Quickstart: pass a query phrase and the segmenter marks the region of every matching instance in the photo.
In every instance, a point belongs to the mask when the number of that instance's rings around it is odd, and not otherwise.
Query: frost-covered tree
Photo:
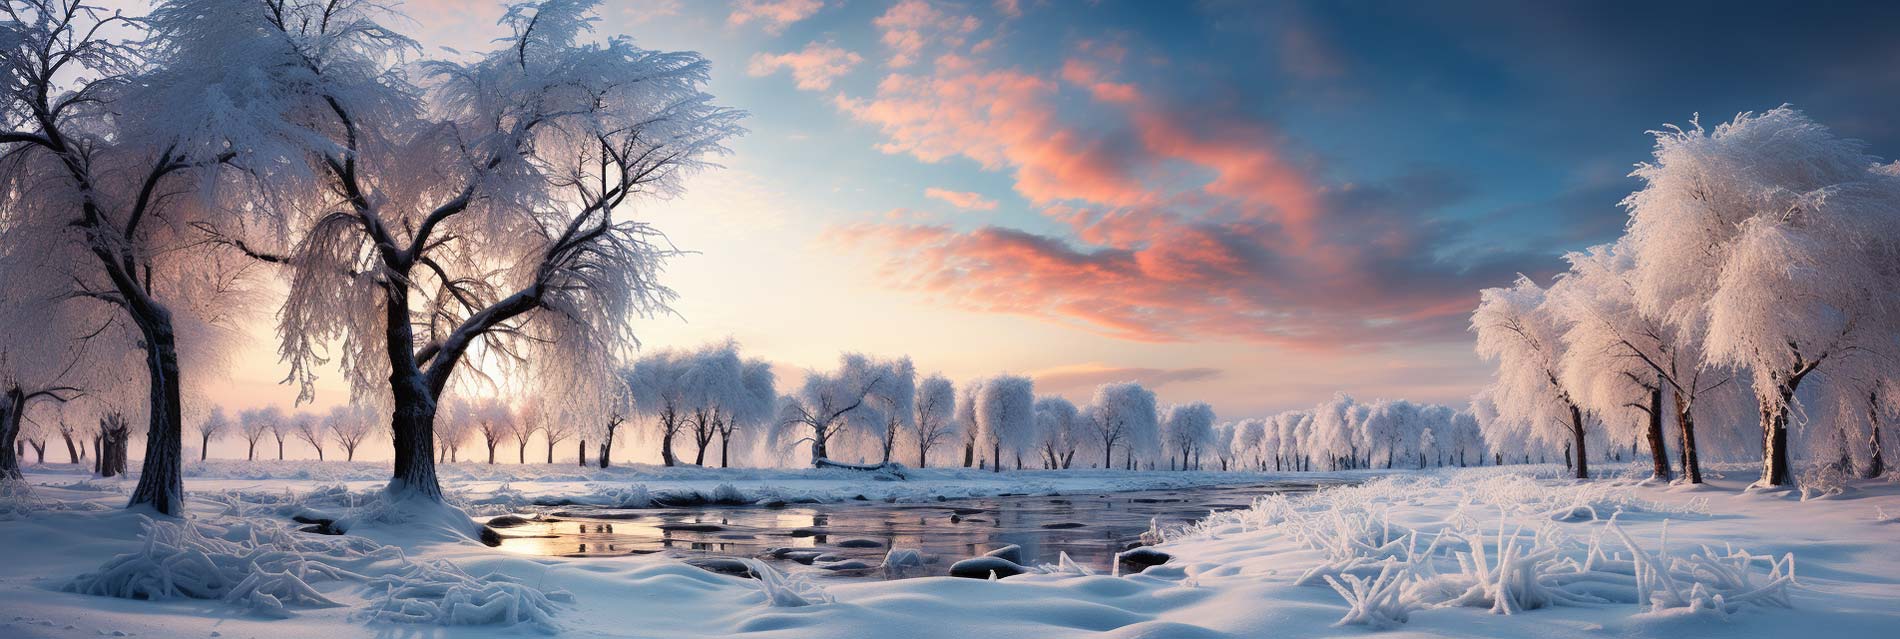
[[[661,462],[668,467],[678,465],[678,460],[674,450],[674,441],[689,422],[688,376],[692,371],[694,362],[691,354],[672,350],[664,350],[644,354],[622,373],[625,384],[631,394],[631,415],[650,421],[659,440]]]
[[[472,439],[477,429],[480,418],[477,404],[451,396],[448,400],[443,403],[441,413],[442,419],[437,428],[436,440],[442,445],[437,461],[446,462],[459,462],[459,448]]]
[[[230,309],[215,298],[226,291],[225,262],[207,257],[200,227],[250,217],[251,207],[218,196],[248,196],[262,191],[207,188],[229,174],[255,177],[276,165],[256,161],[279,142],[267,131],[235,124],[232,120],[265,119],[281,102],[257,91],[256,76],[224,71],[269,67],[272,61],[241,45],[245,31],[230,12],[198,12],[191,18],[202,26],[187,32],[173,31],[161,17],[178,15],[182,2],[161,2],[150,20],[136,20],[80,0],[6,0],[0,3],[0,163],[0,211],[6,211],[5,243],[26,242],[59,257],[71,299],[102,306],[132,338],[131,345],[142,357],[142,413],[147,438],[142,470],[128,504],[175,516],[183,513],[182,456],[185,349],[216,349],[221,342],[204,331]],[[217,49],[221,58],[203,59],[189,52]]]
[[[1203,401],[1184,405],[1170,405],[1164,413],[1162,430],[1165,440],[1165,448],[1180,457],[1180,470],[1198,469],[1200,454],[1213,440],[1215,415],[1211,406]]]
[[[1238,422],[1225,422],[1215,427],[1214,438],[1209,449],[1220,461],[1222,471],[1227,471],[1236,467],[1239,459],[1237,446]]]
[[[1136,382],[1119,382],[1100,385],[1095,390],[1086,413],[1088,429],[1093,442],[1103,448],[1103,468],[1113,468],[1113,452],[1118,445],[1124,448],[1126,467],[1133,470],[1136,452],[1148,453],[1158,449],[1160,440],[1155,394]]]
[[[210,444],[226,436],[232,428],[232,423],[222,406],[213,406],[211,410],[205,417],[197,423],[196,430],[201,439],[201,462],[208,458],[208,451]]]
[[[986,380],[976,396],[975,412],[980,444],[989,450],[992,471],[1000,472],[1005,464],[1004,454],[1014,455],[1019,468],[1022,452],[1035,447],[1035,401],[1033,381],[1026,377],[1004,374]]]
[[[720,467],[730,467],[732,449],[737,437],[755,432],[773,419],[778,395],[776,388],[776,376],[769,362],[756,358],[745,361],[741,370],[741,380],[744,395],[722,409],[722,419],[717,425],[721,448]]]
[[[883,420],[876,407],[868,398],[887,383],[886,377],[894,374],[892,366],[855,353],[842,355],[840,368],[833,372],[811,372],[798,392],[781,398],[779,416],[770,437],[775,447],[809,442],[812,464],[821,465],[829,461],[829,443],[851,424],[883,424]]]
[[[707,346],[675,362],[679,419],[688,429],[696,446],[694,464],[704,466],[707,451],[715,440],[721,443],[721,465],[729,465],[730,447],[734,435],[770,417],[776,400],[775,383],[769,365],[759,360],[746,361],[741,358],[736,343],[729,340]],[[654,400],[664,402],[664,395],[656,395]]]
[[[905,356],[886,364],[889,370],[882,383],[867,398],[883,422],[873,426],[878,434],[882,463],[890,463],[895,449],[901,436],[915,430],[916,375],[915,367],[909,357]]]
[[[324,426],[336,440],[346,453],[346,461],[353,461],[355,452],[376,430],[375,420],[379,417],[374,410],[362,405],[340,405],[332,408],[324,417]]]
[[[1863,151],[1861,143],[1840,138],[1797,111],[1784,107],[1757,114],[1744,114],[1707,132],[1699,124],[1657,132],[1653,159],[1632,173],[1645,184],[1623,202],[1630,212],[1628,240],[1634,254],[1638,307],[1676,327],[1703,335],[1706,362],[1750,371],[1759,411],[1764,454],[1760,486],[1791,484],[1789,441],[1790,410],[1805,379],[1851,353],[1893,361],[1896,312],[1896,218],[1900,216],[1900,178]]]
[[[294,437],[302,423],[308,421],[314,421],[315,417],[303,411],[287,414],[269,423],[269,431],[276,443],[277,457],[279,461],[285,460],[285,443]]]
[[[324,459],[324,445],[327,441],[329,436],[329,430],[318,415],[307,412],[299,412],[293,420],[293,433],[295,437],[313,448],[319,461]]]
[[[542,431],[547,448],[546,453],[546,463],[553,464],[555,447],[561,442],[577,436],[578,429],[571,420],[556,417],[548,420],[542,425]],[[584,466],[584,444],[583,442],[581,462]]]
[[[497,398],[485,397],[472,401],[468,418],[473,424],[473,431],[481,436],[487,453],[487,464],[492,465],[496,463],[496,452],[499,445],[509,434],[516,419],[507,405]]]
[[[512,412],[513,416],[508,425],[508,434],[514,441],[517,447],[518,458],[517,464],[526,464],[526,452],[529,441],[535,432],[541,429],[539,425],[543,418],[538,405],[531,402]]]
[[[279,409],[273,406],[240,411],[238,419],[238,432],[247,444],[247,460],[254,461],[256,446],[265,435],[271,433],[274,425],[283,421],[284,417]]]
[[[1265,471],[1265,456],[1263,452],[1268,440],[1266,421],[1256,418],[1247,418],[1237,424],[1233,451],[1237,465],[1251,467],[1255,470]]]
[[[1035,429],[1037,442],[1036,446],[1043,459],[1044,469],[1069,469],[1072,465],[1081,434],[1078,420],[1079,410],[1072,402],[1060,396],[1048,395],[1037,399],[1034,407],[1036,424]]]
[[[1527,424],[1535,430],[1560,425],[1569,431],[1576,478],[1588,479],[1588,450],[1584,414],[1569,388],[1563,385],[1560,374],[1565,354],[1561,322],[1547,303],[1546,291],[1528,278],[1520,277],[1512,287],[1484,289],[1480,294],[1480,303],[1472,317],[1471,328],[1477,335],[1477,351],[1480,356],[1498,364],[1490,395],[1502,420]]]
[[[918,468],[928,467],[929,450],[959,438],[960,421],[956,419],[957,393],[952,381],[936,373],[919,382],[914,403],[915,417],[912,422],[916,428],[912,436],[918,447]]]
[[[645,199],[679,193],[684,176],[705,167],[739,129],[741,113],[714,105],[705,91],[710,65],[699,54],[642,50],[623,37],[590,38],[596,1],[557,0],[511,5],[501,21],[509,33],[482,54],[416,61],[400,54],[418,49],[396,31],[388,9],[373,2],[177,0],[178,12],[154,11],[158,29],[192,33],[206,27],[183,9],[226,14],[216,22],[245,46],[233,55],[296,108],[269,115],[274,127],[291,126],[301,147],[273,178],[292,193],[277,200],[291,240],[288,251],[272,252],[234,228],[217,228],[223,241],[259,258],[289,264],[290,294],[279,316],[280,350],[308,396],[319,367],[340,343],[339,363],[356,394],[390,402],[395,455],[390,494],[441,501],[434,456],[437,407],[457,377],[511,375],[595,402],[596,418],[608,415],[614,367],[635,343],[633,320],[665,311],[674,294],[656,279],[671,248],[650,225],[626,219],[625,208]]]
[[[961,439],[963,456],[962,467],[969,468],[977,464],[975,454],[978,432],[975,413],[975,400],[984,383],[982,379],[973,379],[965,382],[958,394],[954,417]]]

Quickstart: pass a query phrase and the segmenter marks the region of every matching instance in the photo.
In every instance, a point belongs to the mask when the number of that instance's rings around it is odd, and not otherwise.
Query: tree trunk
[[[553,457],[556,444],[554,440],[550,439],[547,443],[547,448],[546,463],[550,465],[554,463]]]
[[[720,439],[721,448],[720,449],[720,468],[729,468],[729,456],[730,434],[729,432],[722,431]]]
[[[662,455],[663,465],[667,467],[672,467],[676,465],[677,461],[673,449],[673,437],[674,433],[669,429],[662,432]]]
[[[205,461],[208,458],[209,434],[203,434],[201,437],[201,462]]]
[[[974,462],[974,448],[972,443],[966,442],[964,447],[963,466],[964,468],[968,468],[972,466]]]
[[[1872,424],[1872,432],[1870,436],[1870,456],[1869,465],[1863,473],[1863,478],[1877,478],[1885,473],[1884,454],[1881,432],[1881,425],[1877,419]]]
[[[277,442],[278,460],[282,462],[285,458],[284,440],[278,438]]]
[[[20,428],[25,406],[25,393],[15,385],[7,389],[0,399],[0,448],[5,448],[0,453],[0,479],[23,479],[15,444]]]
[[[919,457],[918,468],[927,468],[927,453],[928,447],[921,443],[918,445]]]
[[[160,307],[138,321],[146,343],[149,383],[147,440],[140,479],[128,503],[128,507],[149,506],[161,514],[177,517],[184,514],[184,493],[182,485],[182,426],[181,379],[174,335],[169,313]]]
[[[1572,427],[1574,443],[1572,447],[1575,452],[1575,477],[1579,479],[1589,479],[1587,456],[1587,446],[1585,436],[1584,423],[1580,408],[1572,403],[1569,407],[1572,420]]]
[[[393,477],[386,491],[393,495],[409,495],[418,496],[434,501],[441,501],[442,497],[436,470],[436,455],[433,425],[436,407],[419,373],[392,373],[391,384],[395,394],[395,407],[392,413]]]
[[[1788,433],[1788,406],[1804,375],[1792,377],[1778,389],[1780,401],[1778,406],[1763,406],[1761,411],[1764,449],[1762,474],[1756,485],[1773,487],[1791,484],[1791,478]]]
[[[518,443],[518,464],[525,464],[525,452],[528,444],[525,439]]]
[[[494,465],[496,462],[496,456],[497,442],[491,441],[486,442],[487,456],[487,465]]]
[[[76,464],[80,463],[80,451],[70,433],[62,432],[62,437],[69,455],[69,463]]]
[[[577,456],[578,464],[581,468],[587,466],[587,462],[585,456],[586,448],[586,442],[584,438],[577,438],[577,446],[578,444]]]
[[[999,473],[1002,465],[1000,455],[1000,442],[993,445],[993,454],[992,459],[994,460],[993,471]]]
[[[694,465],[704,467],[704,460],[706,451],[710,443],[710,437],[704,441],[698,441],[696,437],[697,448]]]
[[[1659,377],[1656,385],[1650,389],[1647,427],[1645,433],[1647,444],[1650,449],[1654,476],[1665,481],[1672,480],[1672,475],[1666,449],[1663,431],[1663,411],[1662,401],[1664,380]]]

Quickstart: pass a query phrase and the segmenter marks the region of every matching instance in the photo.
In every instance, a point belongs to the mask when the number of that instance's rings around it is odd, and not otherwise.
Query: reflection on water
[[[576,507],[551,508],[539,513],[543,519],[501,530],[504,550],[533,555],[606,556],[663,552],[681,556],[730,556],[767,558],[797,569],[797,564],[834,568],[823,572],[844,576],[887,577],[877,567],[891,548],[920,550],[929,562],[900,576],[946,575],[952,562],[1012,544],[1019,545],[1028,564],[1054,563],[1064,551],[1076,562],[1106,572],[1116,553],[1138,542],[1153,520],[1165,525],[1196,520],[1212,511],[1247,507],[1255,497],[1272,493],[1314,490],[1311,483],[1274,483],[1158,491],[1057,496],[1003,496],[918,504],[850,502],[770,508],[755,506],[712,506],[623,510]]]

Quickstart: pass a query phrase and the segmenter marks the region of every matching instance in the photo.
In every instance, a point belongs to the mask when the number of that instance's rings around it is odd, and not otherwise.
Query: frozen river
[[[841,577],[891,578],[947,574],[951,563],[1011,544],[1019,545],[1026,564],[1055,563],[1060,553],[1101,572],[1111,571],[1116,553],[1139,543],[1154,522],[1164,526],[1197,520],[1214,511],[1248,507],[1254,499],[1267,494],[1315,490],[1318,483],[1276,482],[1160,491],[1097,493],[1051,496],[1010,495],[919,503],[852,502],[739,506],[705,505],[635,509],[547,507],[527,523],[503,528],[502,550],[526,554],[586,557],[662,553],[683,557],[751,557],[778,561],[785,570],[804,565]],[[891,548],[919,550],[929,561],[922,567],[892,573],[878,568]]]

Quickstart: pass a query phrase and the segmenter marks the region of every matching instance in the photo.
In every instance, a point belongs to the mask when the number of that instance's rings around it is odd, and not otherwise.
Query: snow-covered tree
[[[709,165],[744,114],[714,105],[704,90],[710,65],[698,54],[642,50],[623,37],[585,38],[594,23],[594,0],[553,0],[511,5],[501,21],[509,33],[483,54],[417,61],[401,54],[415,49],[383,6],[370,2],[178,0],[179,12],[154,11],[157,30],[191,33],[204,27],[182,8],[226,13],[217,24],[245,41],[240,59],[273,94],[297,98],[296,106],[268,118],[294,128],[302,148],[274,178],[292,193],[278,200],[292,242],[283,253],[261,248],[234,229],[217,228],[225,242],[261,259],[290,264],[290,294],[280,314],[281,352],[308,395],[321,362],[341,343],[339,363],[356,393],[390,402],[395,455],[390,494],[441,500],[433,459],[437,407],[458,376],[511,375],[568,391],[606,417],[613,370],[636,341],[633,320],[665,311],[674,294],[656,279],[672,249],[651,226],[626,219],[625,208],[644,199],[679,193],[684,176]],[[265,126],[247,119],[235,126]]]
[[[315,420],[314,416],[303,411],[299,411],[285,415],[269,424],[269,431],[276,443],[277,458],[280,462],[285,459],[285,443],[294,438],[302,423]]]
[[[1268,441],[1266,421],[1256,418],[1246,418],[1237,424],[1233,452],[1238,466],[1249,466],[1254,470],[1265,470],[1265,457],[1264,450]]]
[[[638,358],[631,367],[623,370],[624,382],[631,394],[632,415],[648,420],[653,426],[659,442],[662,463],[666,466],[675,466],[678,462],[674,449],[674,439],[679,436],[689,421],[688,376],[694,364],[691,354],[670,350],[648,352]]]
[[[508,434],[517,446],[518,464],[525,464],[528,442],[536,431],[540,430],[540,423],[543,419],[538,404],[530,402],[513,411],[513,415],[508,425]]]
[[[918,445],[918,467],[928,467],[929,450],[958,439],[961,424],[956,418],[957,393],[952,381],[940,375],[934,374],[919,382],[914,403],[915,417],[912,423],[916,426],[912,438]]]
[[[887,363],[888,373],[878,387],[867,398],[883,422],[865,430],[878,432],[882,463],[890,463],[900,437],[915,430],[916,374],[915,368],[909,357],[905,356]]]
[[[777,402],[776,377],[769,362],[756,358],[745,361],[741,370],[741,382],[744,394],[724,407],[720,413],[723,417],[718,426],[721,448],[720,467],[730,467],[732,449],[737,437],[755,432],[775,418],[774,410]]]
[[[1180,470],[1198,469],[1201,451],[1211,443],[1214,437],[1215,414],[1211,406],[1203,401],[1184,405],[1170,405],[1165,411],[1162,425],[1166,449],[1180,457]]]
[[[954,416],[960,436],[963,454],[962,467],[969,468],[977,464],[975,452],[978,434],[978,429],[976,425],[975,406],[976,398],[984,383],[982,379],[973,379],[965,382],[959,391]]]
[[[1480,303],[1472,317],[1471,328],[1477,335],[1477,352],[1482,358],[1499,363],[1490,394],[1502,420],[1527,424],[1535,431],[1559,425],[1569,431],[1576,478],[1588,479],[1588,450],[1584,414],[1569,388],[1563,385],[1560,375],[1565,353],[1562,324],[1547,301],[1546,291],[1528,278],[1520,277],[1512,287],[1484,289],[1480,294]]]
[[[353,461],[355,453],[376,429],[375,421],[378,417],[373,410],[361,405],[340,405],[332,408],[325,416],[324,425],[346,453],[346,461]]]
[[[1071,467],[1081,437],[1078,408],[1070,401],[1060,396],[1048,395],[1037,399],[1034,406],[1036,425],[1035,430],[1037,442],[1036,446],[1043,458],[1044,468],[1053,469],[1067,469]]]
[[[1126,467],[1133,470],[1137,451],[1147,455],[1159,448],[1160,438],[1155,394],[1136,382],[1120,382],[1100,385],[1095,390],[1085,414],[1091,441],[1104,451],[1103,468],[1113,468],[1113,451],[1118,446],[1124,448]]]
[[[226,436],[232,428],[232,423],[222,406],[214,406],[204,419],[198,421],[196,431],[201,439],[201,462],[208,458],[208,451],[210,444]]]
[[[296,438],[311,446],[315,451],[319,461],[324,459],[323,448],[328,439],[329,432],[319,416],[308,412],[299,412],[293,421],[293,433]]]
[[[273,406],[244,410],[239,413],[238,422],[238,433],[247,443],[247,460],[255,461],[255,447],[264,436],[272,432],[273,425],[284,420],[284,416],[278,408]]]
[[[1790,409],[1804,381],[1814,373],[1853,356],[1893,362],[1896,311],[1896,218],[1900,216],[1900,178],[1863,151],[1861,143],[1840,138],[1797,111],[1784,107],[1757,114],[1743,114],[1709,132],[1698,125],[1659,132],[1653,158],[1632,173],[1645,184],[1623,202],[1630,212],[1628,239],[1635,258],[1634,278],[1638,307],[1680,329],[1703,336],[1706,362],[1750,371],[1758,405],[1764,452],[1760,486],[1791,484],[1789,441]]]
[[[546,463],[550,464],[554,463],[554,455],[555,447],[561,442],[577,436],[579,430],[571,420],[556,417],[545,421],[541,428],[547,448],[546,453]],[[584,466],[584,443],[582,443],[582,462]]]
[[[1219,459],[1222,471],[1227,471],[1236,468],[1239,460],[1237,442],[1239,424],[1235,422],[1224,422],[1215,427],[1214,438],[1208,450]]]
[[[226,262],[210,257],[199,229],[249,216],[254,209],[237,202],[213,202],[218,195],[249,197],[263,190],[202,189],[227,175],[267,173],[272,163],[253,161],[274,143],[267,131],[235,124],[232,120],[266,119],[280,102],[248,80],[257,76],[222,71],[270,67],[272,59],[247,46],[236,13],[204,10],[203,1],[160,2],[151,20],[137,20],[80,0],[6,0],[0,3],[0,108],[0,211],[7,211],[4,245],[24,242],[58,256],[71,299],[105,307],[140,354],[146,440],[142,471],[128,503],[171,515],[183,514],[182,463],[185,375],[191,349],[216,349],[223,343],[204,330],[228,318]],[[160,17],[190,12],[198,28],[179,32]],[[220,57],[208,61],[188,53],[217,48]]]
[[[1019,468],[1022,453],[1035,447],[1035,401],[1033,381],[1026,377],[1006,374],[986,379],[976,398],[975,411],[979,443],[989,451],[992,471],[1000,472],[1005,464],[1005,455],[1014,456]]]
[[[480,435],[487,452],[487,464],[492,465],[496,463],[496,452],[500,443],[510,434],[515,418],[507,404],[495,397],[484,397],[471,401],[468,419],[473,423],[473,431]]]
[[[774,446],[810,442],[811,463],[821,464],[829,460],[829,443],[851,424],[883,424],[883,420],[876,406],[868,400],[872,393],[887,384],[886,377],[895,374],[892,366],[855,353],[842,355],[839,370],[832,372],[810,372],[798,393],[781,398],[779,416],[770,438]]]
[[[694,464],[704,465],[707,451],[715,440],[721,442],[721,466],[729,463],[732,435],[770,418],[776,397],[773,377],[768,364],[758,360],[742,361],[736,343],[729,340],[707,346],[674,362],[677,388],[679,419],[688,429],[696,446]],[[665,405],[665,395],[655,395],[653,399]]]

